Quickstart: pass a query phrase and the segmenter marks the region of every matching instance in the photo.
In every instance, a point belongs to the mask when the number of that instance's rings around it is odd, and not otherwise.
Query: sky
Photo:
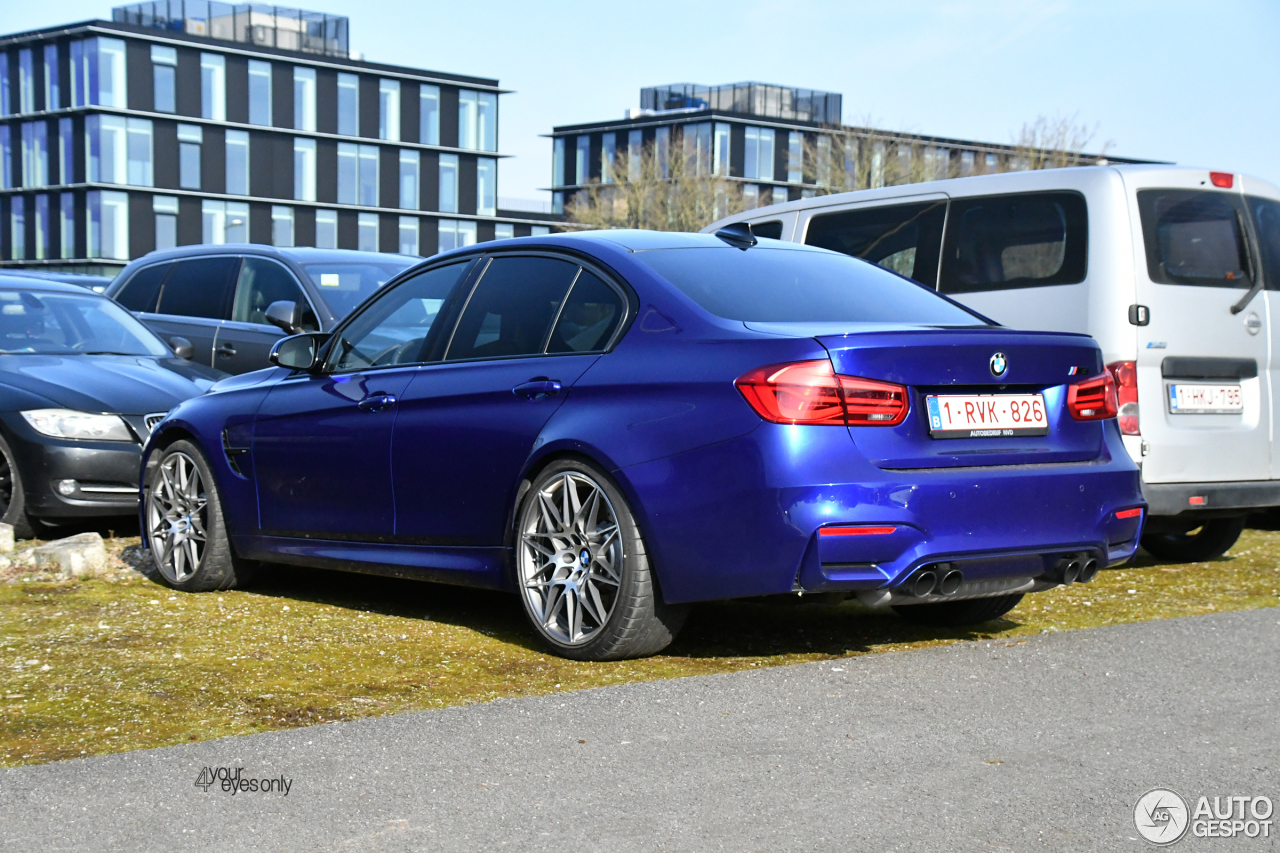
[[[313,0],[302,7],[351,18],[351,47],[372,61],[493,78],[514,92],[501,98],[499,133],[501,197],[546,200],[551,168],[549,132],[553,126],[610,119],[637,105],[643,86],[680,82],[716,84],[750,80],[843,93],[844,121],[892,130],[999,143],[1012,143],[1025,123],[1068,116],[1096,130],[1091,151],[1108,145],[1108,153],[1251,174],[1280,185],[1280,6],[1275,0],[1228,0],[1194,3],[1183,0],[987,0],[983,2],[890,0],[700,3],[649,0],[644,3],[548,2],[355,0]],[[82,0],[36,3],[1,0],[0,31],[14,32],[110,16],[110,1]]]

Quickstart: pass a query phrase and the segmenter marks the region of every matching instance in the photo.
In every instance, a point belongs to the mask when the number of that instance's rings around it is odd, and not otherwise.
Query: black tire
[[[1208,520],[1193,533],[1145,533],[1141,539],[1141,544],[1153,557],[1170,562],[1201,562],[1215,559],[1223,555],[1236,543],[1246,524],[1247,517],[1243,516]]]
[[[3,512],[0,516],[0,522],[13,525],[15,539],[33,539],[40,530],[40,523],[28,516],[25,510],[25,492],[14,454],[5,440],[0,437],[0,503],[3,507]]]
[[[955,627],[976,625],[1002,617],[1014,608],[1025,596],[1020,593],[1010,595],[908,605],[899,605],[892,607],[903,619],[918,624],[939,627]]]
[[[203,452],[191,441],[180,440],[159,451],[160,459],[152,468],[144,491],[146,532],[152,558],[163,580],[171,588],[188,592],[223,590],[243,586],[251,580],[255,568],[252,562],[237,557],[229,541],[217,486]],[[180,468],[186,461],[199,474],[199,481],[189,490],[195,501],[195,510],[184,516],[171,508],[176,507],[171,476],[168,496],[165,491],[165,475],[170,474],[169,463]],[[189,551],[185,543],[166,548],[164,542],[178,540],[179,534],[161,532],[167,529],[172,530],[170,522],[185,525],[185,531],[199,530],[203,535],[203,547]],[[183,509],[190,510],[193,504],[187,504]],[[190,536],[192,543],[198,537]]]
[[[576,660],[602,661],[635,658],[656,654],[670,644],[684,623],[690,607],[664,603],[655,580],[643,537],[625,498],[608,475],[591,464],[575,459],[555,460],[536,477],[515,514],[515,581],[524,612],[541,640],[557,655]],[[592,487],[597,488],[607,501],[598,512],[611,512],[616,522],[618,554],[612,536],[588,532],[587,527],[599,530],[589,512],[576,514],[568,526],[554,519],[559,511],[553,506],[545,516],[543,500],[560,501],[571,487],[585,510],[592,499]],[[607,610],[604,620],[595,619],[591,633],[576,639],[571,617],[564,625],[564,613],[572,613],[577,606],[579,628],[592,620],[592,608]],[[613,562],[621,562],[621,572],[613,572]],[[543,528],[557,529],[563,534],[543,532]],[[559,583],[559,597],[552,596]],[[563,572],[570,576],[556,579]]]

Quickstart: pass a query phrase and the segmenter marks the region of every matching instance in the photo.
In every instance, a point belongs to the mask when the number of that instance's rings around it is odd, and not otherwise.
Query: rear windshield
[[[385,261],[376,263],[368,262],[325,262],[303,263],[303,268],[317,288],[322,298],[334,316],[340,319],[344,317],[390,279],[417,261],[407,259],[403,262]]]
[[[1191,190],[1155,189],[1139,191],[1137,195],[1143,230],[1148,272],[1152,281],[1160,283],[1235,288],[1252,287],[1253,263],[1243,230],[1244,214],[1239,198],[1227,193]]]
[[[724,319],[761,322],[868,322],[931,325],[985,325],[982,319],[914,283],[871,264],[836,253],[763,248],[759,246],[745,251],[725,246],[721,248],[683,248],[637,252],[635,256],[709,312]]]

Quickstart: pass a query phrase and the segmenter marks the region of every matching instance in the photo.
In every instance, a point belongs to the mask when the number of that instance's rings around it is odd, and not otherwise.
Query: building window
[[[714,129],[713,173],[722,176],[730,176],[730,163],[731,145],[730,126],[726,123],[717,122]]]
[[[201,114],[203,118],[219,121],[226,121],[225,58],[219,54],[200,53],[201,77]]]
[[[127,184],[134,186],[150,187],[154,185],[153,168],[154,153],[152,123],[149,119],[128,118],[127,123],[128,165]]]
[[[41,194],[35,197],[34,223],[35,259],[42,260],[52,256],[49,204],[49,196]]]
[[[359,101],[358,76],[353,74],[338,73],[338,84],[337,106],[338,114],[338,133],[342,135],[353,136],[359,135]]]
[[[0,125],[0,189],[12,189],[12,152],[10,130],[9,125]]]
[[[458,156],[453,154],[441,154],[439,158],[439,187],[438,210],[442,212],[453,213],[458,212]]]
[[[473,150],[496,151],[497,96],[493,93],[464,90],[459,90],[459,147]]]
[[[338,244],[337,239],[337,212],[333,210],[316,210],[316,237],[315,244],[317,248],[336,249]]]
[[[269,61],[248,60],[249,123],[262,126],[272,126],[272,67]]]
[[[0,53],[0,116],[5,116],[10,115],[10,102],[11,104],[9,65],[7,59],[7,54]]]
[[[553,140],[553,176],[552,185],[557,187],[565,185],[565,139],[562,137],[558,137]]]
[[[371,206],[378,206],[378,150],[377,146],[358,145],[351,143],[338,143],[338,202],[344,204]]]
[[[962,151],[960,155],[960,176],[969,176],[974,174],[975,164],[975,153],[971,151]]]
[[[379,207],[379,147],[370,145],[360,145],[359,150],[359,204],[363,206]]]
[[[121,39],[93,38],[72,42],[71,48],[72,90],[72,107],[81,107],[94,105],[121,108],[127,108],[127,98],[125,63],[125,44]]]
[[[950,150],[946,148],[934,147],[925,147],[923,154],[924,171],[926,180],[938,180],[948,177],[950,158]]]
[[[379,138],[384,140],[395,141],[400,141],[400,84],[397,80],[379,79]]]
[[[44,46],[43,52],[44,64],[44,102],[46,110],[56,110],[61,107],[60,88],[60,66],[58,60],[57,44],[49,43]]]
[[[153,196],[153,210],[155,222],[155,250],[171,249],[177,246],[177,230],[178,198],[170,196],[158,196]]]
[[[34,59],[32,50],[28,48],[19,51],[19,113],[35,112],[35,96]],[[4,59],[7,61],[7,54]]]
[[[780,204],[788,201],[788,190],[784,187],[778,187],[776,186],[772,188],[772,204]]]
[[[185,189],[201,189],[201,163],[202,129],[199,125],[178,124],[177,135],[179,142],[179,187]]]
[[[314,139],[303,139],[299,138],[294,140],[294,199],[304,201],[316,201],[316,143]]]
[[[71,118],[61,118],[58,123],[59,133],[59,143],[60,183],[69,184],[74,182],[74,159],[73,124]]]
[[[314,68],[295,66],[293,70],[294,94],[294,129],[312,132],[316,131],[316,77]]]
[[[745,151],[744,177],[756,179],[772,180],[774,176],[774,129],[747,127],[745,131]]]
[[[985,157],[985,169],[986,173],[994,173],[998,171],[998,162],[997,155],[993,154],[987,154]]]
[[[158,112],[174,113],[176,109],[176,48],[157,45],[152,45],[150,49],[153,69],[153,109]]]
[[[379,216],[374,213],[359,213],[358,218],[358,250],[366,252],[377,252],[379,248]]]
[[[75,257],[75,214],[74,195],[69,192],[65,192],[60,195],[60,213],[59,217],[61,249],[61,258],[68,259]]]
[[[249,208],[247,203],[204,200],[202,204],[202,242],[206,244],[248,243]]]
[[[616,167],[617,152],[616,147],[616,133],[606,133],[602,135],[601,156],[601,183],[613,183],[615,179],[614,171]]]
[[[407,216],[400,216],[399,220],[398,237],[398,253],[408,255],[419,255],[419,221],[417,217]]]
[[[225,154],[226,158],[225,183],[225,193],[235,195],[249,195],[250,180],[249,175],[249,135],[247,131],[227,130],[225,134]]]
[[[514,225],[511,223],[495,223],[495,239],[510,239],[514,237]]]
[[[22,260],[26,259],[25,244],[25,198],[20,195],[15,195],[10,198],[10,259],[15,260]]]
[[[666,178],[670,177],[670,126],[661,126],[655,130],[655,146],[658,168],[662,177]]]
[[[420,89],[420,142],[424,144],[440,145],[439,125],[440,109],[440,94],[439,87],[435,85],[421,84]]]
[[[710,174],[712,150],[712,126],[709,122],[685,125],[683,129],[683,144],[686,163],[686,170],[691,174],[697,176],[704,176]]]
[[[538,236],[546,236],[550,234],[550,230],[549,226],[542,226],[536,225],[531,227],[531,236],[537,237]]]
[[[630,130],[628,137],[627,155],[628,173],[628,180],[633,181],[638,180],[641,176],[643,157],[643,137],[641,129]]]
[[[787,181],[791,183],[803,183],[803,133],[794,131],[789,133],[788,140]]]
[[[142,186],[153,186],[153,145],[151,120],[92,113],[85,119],[87,181]]]
[[[419,191],[420,179],[420,159],[418,151],[402,150],[399,154],[399,207],[403,209],[418,209],[420,205]]]
[[[473,245],[477,242],[476,222],[471,221],[440,220],[438,224],[438,252],[445,252],[457,248]]]
[[[275,205],[271,207],[272,229],[272,244],[277,247],[294,247],[294,211],[292,207]]]
[[[743,198],[744,208],[748,209],[752,209],[759,206],[759,186],[755,184],[745,184],[743,187]]]
[[[93,190],[87,193],[88,258],[128,260],[128,195],[123,192]]]
[[[589,183],[590,139],[588,135],[579,135],[576,141],[575,172],[575,183],[580,185]]]
[[[477,158],[477,214],[483,216],[496,216],[497,167],[497,160],[490,158]]]
[[[47,130],[47,123],[42,121],[24,123],[21,125],[22,147],[22,171],[24,187],[35,187],[49,185],[49,164]]]
[[[552,192],[552,212],[556,214],[564,214],[564,192],[560,191]]]

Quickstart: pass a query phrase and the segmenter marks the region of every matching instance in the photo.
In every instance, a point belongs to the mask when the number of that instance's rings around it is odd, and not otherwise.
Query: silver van
[[[910,277],[1012,328],[1088,333],[1097,339],[1117,385],[1120,427],[1128,450],[1140,467],[1150,513],[1141,544],[1163,560],[1200,561],[1220,556],[1236,542],[1249,510],[1280,505],[1280,454],[1273,450],[1273,431],[1279,426],[1280,336],[1280,189],[1248,176],[1177,166],[1119,165],[1032,171],[962,178],[817,197],[747,211],[706,227],[708,233],[735,222],[749,223],[755,236],[817,245],[871,261]]]

